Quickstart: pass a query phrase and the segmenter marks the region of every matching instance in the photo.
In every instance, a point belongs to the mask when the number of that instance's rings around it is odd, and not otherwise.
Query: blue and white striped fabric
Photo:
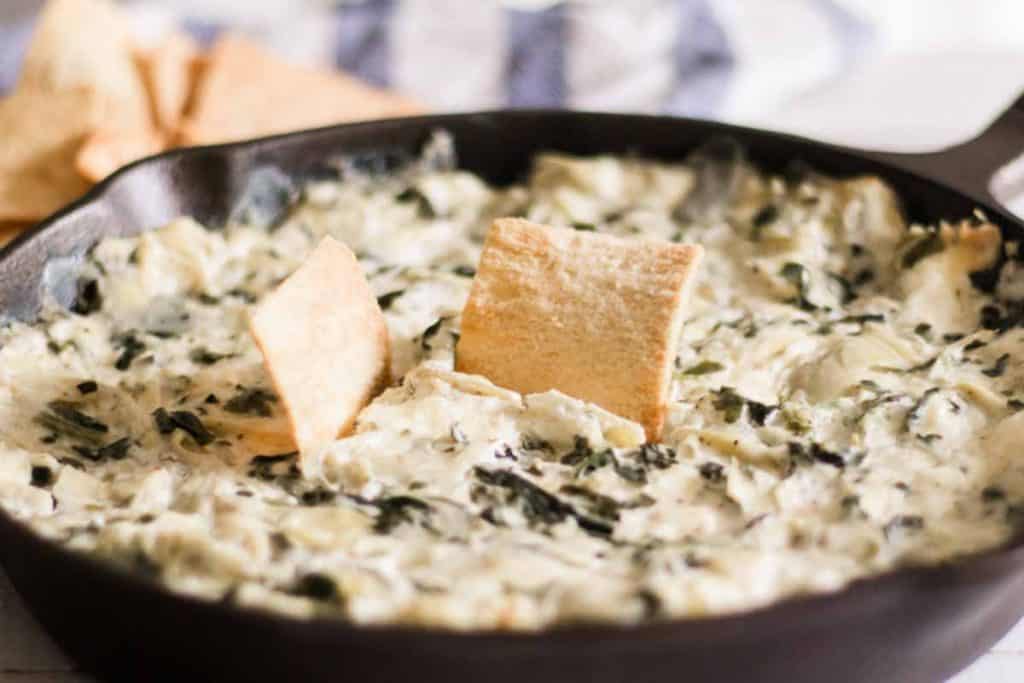
[[[1024,72],[1018,68],[1024,54],[1024,4],[1018,0],[991,0],[981,13],[975,0],[903,0],[886,4],[866,0],[357,0],[135,0],[124,3],[145,43],[173,25],[182,26],[206,45],[227,29],[256,36],[284,56],[303,62],[331,65],[415,97],[435,111],[452,111],[504,107],[559,107],[688,115],[789,130],[849,143],[888,148],[946,143],[979,128],[1024,86]],[[0,91],[13,83],[32,25],[31,11],[5,9],[6,2],[24,8],[42,0],[0,0]],[[972,96],[949,98],[949,92],[960,90]]]
[[[803,29],[791,49],[772,59],[759,47],[756,33],[765,11],[737,12],[733,3],[710,0],[634,0],[627,2],[514,3],[465,0],[371,0],[343,3],[266,1],[255,3],[221,2],[138,2],[128,5],[143,34],[151,34],[170,23],[177,22],[206,44],[226,28],[255,34],[294,58],[332,64],[376,84],[396,87],[441,110],[489,107],[580,107],[709,116],[728,115],[734,88],[742,82],[743,56],[758,55],[758,71],[785,69],[792,54],[817,55],[819,66],[800,74],[787,86],[798,87],[849,63],[870,43],[871,28],[832,0],[785,1],[787,18],[775,16],[763,28],[785,22]],[[31,23],[30,18],[4,28],[0,38],[0,87],[12,83]]]

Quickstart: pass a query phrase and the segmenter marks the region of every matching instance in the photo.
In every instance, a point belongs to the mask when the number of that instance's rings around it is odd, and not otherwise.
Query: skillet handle
[[[991,189],[993,176],[998,170],[1024,152],[1024,94],[1005,110],[983,131],[971,140],[937,152],[914,154],[879,152],[873,152],[868,155],[883,162],[935,180],[958,190],[983,204],[1000,206],[1001,202],[994,197]]]

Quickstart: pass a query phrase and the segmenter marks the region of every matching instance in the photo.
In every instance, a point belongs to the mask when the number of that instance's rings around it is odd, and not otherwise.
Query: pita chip
[[[91,131],[93,115],[99,108],[96,98],[88,91],[76,90],[57,97],[26,91],[18,92],[0,102],[0,130],[5,131],[3,143],[0,147],[0,221],[34,221],[52,213],[84,193],[90,184],[75,171],[75,161],[81,141]]]
[[[659,242],[626,240],[612,236],[544,226],[519,219],[498,219],[490,230],[462,318],[461,337],[456,350],[456,370],[485,376],[496,384],[528,395],[555,389],[643,425],[649,441],[660,439],[684,309],[703,251],[699,246]]]
[[[170,31],[156,46],[136,53],[136,60],[148,92],[154,121],[158,129],[169,133],[178,129],[190,100],[197,73],[197,61],[201,58],[198,44],[187,34],[177,31]]]
[[[0,103],[0,130],[4,131],[4,144],[0,146],[0,221],[33,221],[48,215],[81,195],[90,184],[75,171],[79,146],[99,127],[138,129],[151,125],[145,89],[134,64],[129,27],[113,3],[106,0],[53,0],[41,14],[25,58],[21,76],[12,94]]]
[[[390,348],[386,322],[352,250],[327,236],[312,253],[305,263],[254,308],[250,317],[250,329],[263,355],[266,367],[285,409],[297,449],[302,453],[310,452],[350,431],[359,412],[389,381]]]
[[[424,111],[419,105],[398,95],[371,86],[351,77],[332,71],[309,68],[284,61],[250,40],[229,34],[219,40],[206,57],[206,63],[196,87],[190,112],[180,128],[180,141],[186,144],[212,144],[346,122],[414,114]]]
[[[140,159],[161,152],[165,147],[165,139],[157,130],[150,128],[132,130],[103,128],[93,132],[85,138],[75,157],[75,168],[82,177],[93,182],[98,182],[123,166]]]

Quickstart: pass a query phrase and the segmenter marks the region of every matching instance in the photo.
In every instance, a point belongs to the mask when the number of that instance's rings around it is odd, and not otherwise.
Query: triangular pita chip
[[[4,137],[0,150],[0,220],[35,220],[50,214],[85,192],[89,184],[75,172],[75,162],[79,145],[98,127],[138,130],[150,126],[149,106],[145,90],[134,63],[129,27],[113,3],[106,0],[53,0],[42,12],[24,61],[22,73],[13,93],[0,103],[0,128]]]
[[[467,304],[464,309],[456,359],[457,371],[483,375],[498,385],[527,394],[556,389],[643,425],[649,440],[657,440],[661,433],[686,298],[704,250],[698,246],[661,242],[626,240],[612,236],[544,226],[519,219],[498,219],[489,232]]]
[[[116,129],[101,129],[93,132],[85,139],[75,158],[75,168],[82,177],[96,183],[123,166],[140,159],[157,153],[165,149],[165,139],[158,131],[152,128],[138,130]]]
[[[197,72],[196,64],[200,57],[199,45],[192,38],[183,32],[171,31],[154,47],[138,52],[136,56],[139,68],[148,90],[155,123],[160,130],[170,133],[177,130],[184,115],[192,93]]]
[[[352,121],[407,115],[422,112],[422,107],[411,101],[339,73],[313,69],[286,62],[249,40],[238,36],[229,35],[220,39],[207,56],[208,62],[199,79],[190,112],[180,131],[180,140],[185,144],[212,144]]]
[[[385,320],[354,254],[346,246],[326,236],[305,263],[254,308],[250,317],[250,329],[264,357],[266,367],[288,415],[296,446],[301,453],[309,452],[351,430],[360,410],[388,384],[390,356],[388,331]]]

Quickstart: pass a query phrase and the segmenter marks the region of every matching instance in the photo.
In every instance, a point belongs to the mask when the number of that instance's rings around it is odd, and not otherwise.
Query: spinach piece
[[[80,278],[77,283],[77,289],[75,298],[71,305],[71,311],[80,315],[88,315],[102,309],[102,299],[97,280],[89,278]]]
[[[797,293],[796,297],[786,302],[796,306],[801,310],[811,312],[818,310],[819,307],[808,300],[807,296],[810,286],[810,276],[808,271],[803,265],[793,262],[786,262],[780,270],[779,274],[795,288]]]
[[[938,354],[930,359],[909,368],[900,368],[889,366],[872,366],[871,369],[875,371],[898,374],[909,374],[928,370],[937,362]]]
[[[864,324],[870,322],[885,323],[885,316],[882,314],[876,314],[870,313],[868,314],[846,316],[837,320],[836,323],[853,323]]]
[[[631,500],[623,502],[581,486],[569,484],[562,487],[559,492],[585,501],[587,511],[599,517],[613,521],[620,521],[620,510],[648,507],[655,503],[654,499],[642,494]]]
[[[406,290],[394,290],[396,291],[389,292],[377,297],[378,304],[381,310],[388,310],[394,301],[403,295]]]
[[[271,404],[278,402],[278,397],[273,393],[261,388],[248,388],[240,387],[239,393],[224,403],[224,410],[235,414],[254,415],[261,417],[270,417],[272,413]]]
[[[805,465],[812,464],[816,462],[826,464],[841,469],[846,466],[846,462],[840,454],[829,450],[818,443],[812,442],[809,448],[800,442],[791,442],[787,444],[791,467],[801,464]]]
[[[720,363],[713,361],[703,361],[683,371],[682,375],[704,375],[718,372],[724,369],[724,366]]]
[[[475,276],[476,270],[474,267],[466,265],[459,265],[453,268],[453,273],[459,276],[471,278]]]
[[[190,352],[189,357],[192,362],[202,365],[212,365],[226,358],[230,358],[234,354],[224,354],[213,352],[204,347],[197,347]]]
[[[108,426],[102,422],[80,411],[77,404],[68,401],[60,400],[54,400],[47,404],[47,407],[57,416],[68,423],[73,424],[83,429],[100,433],[105,433],[109,431]]]
[[[575,230],[580,231],[592,232],[596,231],[596,227],[594,224],[585,222],[573,222],[571,227]]]
[[[53,480],[53,472],[47,466],[37,466],[39,465],[31,467],[31,485],[42,488],[50,485]]]
[[[991,485],[984,488],[981,492],[982,501],[989,502],[1004,501],[1006,497],[1005,491],[1000,487],[995,485]]]
[[[85,395],[92,393],[95,393],[98,389],[98,383],[94,381],[89,380],[77,384],[76,387],[80,394]]]
[[[673,448],[660,444],[645,443],[636,450],[627,454],[626,457],[632,459],[647,468],[655,468],[661,470],[667,469],[677,463],[677,453]]]
[[[995,378],[1001,376],[1005,373],[1006,368],[1010,358],[1009,354],[1005,353],[996,360],[994,365],[990,368],[985,369],[980,372],[988,377]]]
[[[716,484],[724,482],[726,478],[722,464],[708,461],[700,464],[697,469],[701,477],[710,483]]]
[[[121,438],[104,446],[97,448],[81,445],[75,445],[71,447],[76,453],[92,461],[97,462],[107,459],[121,460],[127,457],[127,452],[131,445],[130,439],[126,438]]]
[[[298,580],[291,591],[293,595],[304,597],[323,602],[337,602],[341,600],[342,596],[334,580],[325,574],[314,572],[305,574]]]
[[[406,495],[401,495],[378,499],[372,503],[379,511],[373,527],[374,531],[379,534],[385,534],[389,533],[398,526],[404,523],[415,523],[415,514],[429,514],[433,509],[422,500]]]
[[[314,506],[329,503],[335,500],[337,493],[327,488],[319,487],[303,492],[300,497],[300,500],[303,505],[310,506]]]
[[[596,451],[590,446],[588,440],[584,437],[578,435],[575,437],[573,450],[559,459],[561,463],[575,468],[574,478],[578,479],[584,477],[601,468],[610,465],[621,478],[632,483],[646,483],[647,479],[646,472],[642,467],[621,463],[615,456],[612,449]]]
[[[483,484],[502,488],[508,490],[514,499],[521,502],[524,515],[531,524],[543,524],[550,525],[559,523],[570,517],[574,518],[582,529],[593,535],[607,537],[611,535],[613,527],[606,522],[593,519],[579,513],[570,505],[524,478],[508,470],[489,470],[478,466],[474,468],[474,476]]]
[[[436,218],[438,214],[429,199],[417,187],[409,187],[394,197],[396,201],[402,203],[415,203],[416,205],[418,216],[425,219],[431,219]]]
[[[448,318],[443,316],[439,318],[425,329],[421,336],[421,348],[424,350],[429,350],[432,348],[429,342],[439,331],[442,325]]]
[[[187,410],[179,410],[168,413],[164,408],[159,408],[152,413],[159,433],[166,435],[177,429],[184,431],[200,446],[207,445],[213,441],[215,437],[205,426],[197,416]]]
[[[780,217],[780,212],[777,206],[772,204],[767,204],[760,209],[753,217],[751,221],[752,230],[750,238],[754,241],[759,241],[765,228],[776,221]]]
[[[763,426],[768,416],[779,407],[770,406],[751,399],[747,399],[740,395],[731,387],[726,386],[712,393],[714,397],[712,405],[724,414],[725,421],[730,424],[734,423],[741,417],[744,405],[746,406],[752,423],[758,426]]]
[[[115,460],[120,460],[125,458],[131,445],[131,439],[124,437],[108,444],[98,449],[97,453],[101,459],[109,458]]]
[[[931,397],[941,390],[937,387],[932,387],[924,392],[920,398],[914,403],[908,411],[903,426],[903,432],[911,432],[912,424],[920,418],[923,409]]]
[[[713,406],[718,410],[724,413],[725,421],[730,424],[735,423],[741,416],[744,404],[744,399],[730,387],[723,387],[714,393]]]
[[[888,540],[894,532],[900,529],[915,531],[923,529],[925,525],[923,517],[916,515],[897,515],[890,519],[883,527],[883,532]]]
[[[114,344],[121,347],[121,352],[114,364],[115,368],[121,371],[127,370],[133,362],[147,347],[145,343],[141,341],[136,337],[134,332],[129,332],[114,339]]]

